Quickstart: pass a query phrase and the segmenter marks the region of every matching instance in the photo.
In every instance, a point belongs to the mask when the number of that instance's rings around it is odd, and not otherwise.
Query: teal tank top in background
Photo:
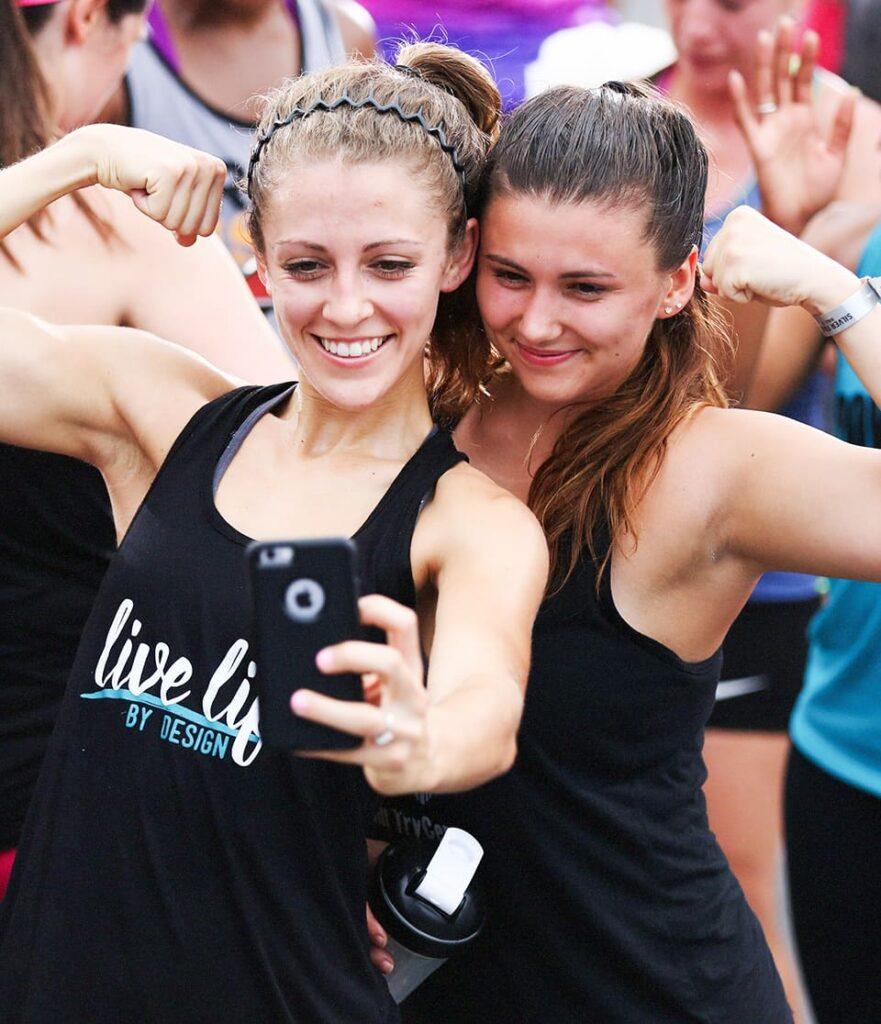
[[[810,647],[804,686],[791,720],[791,736],[798,750],[832,775],[862,790],[881,797],[881,584],[838,579],[830,580],[828,599],[813,620],[809,631]],[[845,442],[881,449],[881,413],[846,360],[839,353],[835,389],[836,432]],[[881,275],[881,223],[870,237],[858,267],[858,275]]]

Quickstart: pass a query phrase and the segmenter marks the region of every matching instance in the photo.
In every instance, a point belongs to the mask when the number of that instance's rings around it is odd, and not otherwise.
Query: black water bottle
[[[388,977],[389,990],[399,1004],[423,981],[450,957],[459,954],[478,936],[485,919],[484,903],[475,874],[484,852],[475,838],[462,829],[448,828],[439,844],[406,839],[397,841],[387,847],[379,859],[371,876],[369,899],[372,912],[388,934],[388,950],[395,961],[395,968]]]

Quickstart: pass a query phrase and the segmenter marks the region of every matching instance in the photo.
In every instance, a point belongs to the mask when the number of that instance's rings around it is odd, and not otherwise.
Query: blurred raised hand
[[[760,32],[758,42],[755,107],[742,74],[731,71],[729,86],[738,123],[751,153],[762,198],[762,209],[769,218],[792,234],[800,234],[812,216],[826,206],[835,198],[842,181],[858,93],[852,89],[838,100],[828,128],[824,130],[819,121],[814,86],[814,75],[820,38],[809,30],[798,44],[793,21],[786,17],[780,19],[775,32]]]

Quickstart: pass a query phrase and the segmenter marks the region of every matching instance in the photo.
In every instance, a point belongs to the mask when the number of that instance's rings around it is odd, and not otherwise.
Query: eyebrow
[[[593,268],[576,271],[568,271],[560,275],[560,278],[564,280],[589,278],[594,279],[615,279],[614,273]],[[494,254],[487,254],[485,258],[489,261],[509,267],[527,276],[529,272],[514,261],[502,256]]]
[[[380,248],[402,244],[422,248],[425,244],[415,239],[398,238],[376,241],[364,246],[363,251],[365,252]],[[288,245],[301,247],[311,251],[320,252],[328,252],[327,247],[319,243],[301,239],[284,239],[276,243],[276,248]]]

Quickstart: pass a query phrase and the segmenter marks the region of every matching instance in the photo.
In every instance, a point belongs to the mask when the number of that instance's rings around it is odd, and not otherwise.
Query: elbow
[[[512,705],[508,716],[507,726],[499,739],[492,778],[507,773],[514,765],[518,751],[518,744],[517,740],[523,709],[523,697],[518,687],[516,701],[512,701]]]

